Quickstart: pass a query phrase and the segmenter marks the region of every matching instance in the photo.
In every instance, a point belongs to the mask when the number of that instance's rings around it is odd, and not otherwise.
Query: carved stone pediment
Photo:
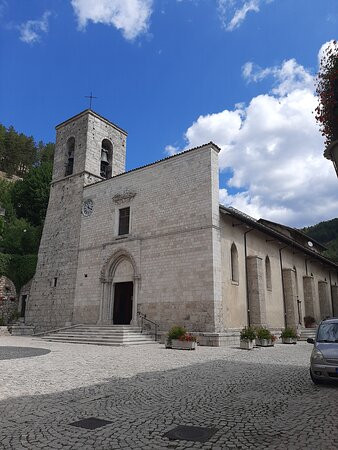
[[[126,190],[122,193],[120,193],[113,196],[112,199],[114,203],[119,205],[123,203],[127,202],[131,200],[136,196],[136,192]]]

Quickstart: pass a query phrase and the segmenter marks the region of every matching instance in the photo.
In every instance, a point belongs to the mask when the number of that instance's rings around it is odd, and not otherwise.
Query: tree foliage
[[[328,221],[323,221],[316,225],[308,227],[302,229],[302,231],[310,237],[316,240],[329,248],[324,253],[324,255],[333,260],[338,262],[338,218],[336,218]]]
[[[322,60],[321,58],[320,70],[317,76],[317,82],[316,89],[319,99],[319,103],[316,109],[316,120],[319,122],[322,134],[325,138],[327,146],[338,139],[338,45],[336,41],[334,41],[326,48]]]
[[[32,137],[17,133],[13,127],[6,128],[0,124],[0,171],[5,172],[8,179],[0,178],[0,276],[5,275],[13,281],[18,290],[33,277],[35,271],[40,238],[48,203],[54,152],[54,144],[40,142],[36,145]],[[23,178],[14,182],[9,180],[13,174]]]
[[[0,276],[3,275],[7,276],[14,284],[18,292],[34,275],[36,267],[37,261],[37,255],[12,255],[8,254],[0,253]]]
[[[32,137],[26,136],[22,133],[18,133],[13,126],[7,128],[0,124],[0,171],[5,172],[10,178],[13,174],[21,177],[30,171],[31,168],[45,162],[53,163],[54,145],[53,143],[44,144],[41,140],[37,145]]]
[[[35,226],[42,226],[47,210],[52,172],[52,164],[49,162],[43,162],[40,166],[32,168],[24,177],[23,180],[20,180],[15,183],[11,192],[12,200],[16,213],[18,218],[24,218],[30,223]]]

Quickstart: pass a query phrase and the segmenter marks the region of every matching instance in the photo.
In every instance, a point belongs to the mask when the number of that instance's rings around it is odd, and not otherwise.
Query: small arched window
[[[67,144],[67,156],[66,167],[65,176],[69,176],[70,175],[73,173],[74,163],[75,142],[75,139],[76,138],[72,137],[68,139]]]
[[[231,280],[234,282],[238,283],[239,281],[239,276],[238,257],[238,252],[235,244],[233,243],[231,247]]]
[[[100,176],[106,179],[111,177],[112,175],[112,154],[113,148],[112,144],[108,139],[104,139],[102,142],[101,149],[100,170]]]
[[[266,282],[266,287],[268,290],[272,290],[271,270],[271,266],[269,257],[267,256],[266,255],[265,264]]]

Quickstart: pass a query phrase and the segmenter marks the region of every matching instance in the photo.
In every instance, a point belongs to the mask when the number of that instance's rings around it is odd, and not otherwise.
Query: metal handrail
[[[137,314],[141,319],[141,333],[143,333],[144,329],[144,321],[145,321],[154,325],[155,327],[155,341],[157,341],[158,332],[159,324],[151,320],[146,317],[146,314],[143,314],[139,312],[137,312]]]

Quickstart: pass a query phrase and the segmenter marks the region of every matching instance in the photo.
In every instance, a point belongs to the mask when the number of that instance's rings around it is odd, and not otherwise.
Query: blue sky
[[[313,76],[318,71],[318,52],[324,44],[337,37],[338,4],[336,0],[45,0],[0,0],[0,53],[2,64],[0,83],[0,122],[7,126],[12,125],[19,131],[32,136],[37,140],[54,141],[54,125],[87,108],[88,103],[84,96],[92,92],[98,99],[94,100],[93,109],[128,131],[127,152],[127,169],[137,167],[189,147],[213,140],[223,148],[220,157],[221,178],[220,200],[236,207],[256,217],[260,216],[297,226],[307,225],[338,216],[337,184],[332,165],[322,157],[323,142],[313,118],[314,101]]]

